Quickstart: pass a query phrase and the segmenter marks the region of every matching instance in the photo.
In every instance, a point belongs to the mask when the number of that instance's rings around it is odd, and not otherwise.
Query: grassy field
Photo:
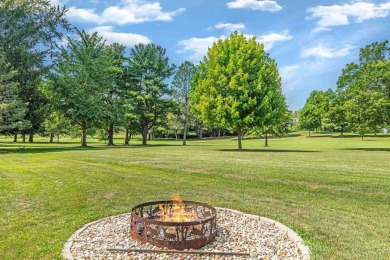
[[[310,247],[315,259],[390,259],[390,136],[367,137],[363,142],[356,136],[340,138],[334,135],[316,134],[309,138],[298,134],[281,139],[270,140],[270,148],[263,147],[263,140],[244,140],[244,151],[236,151],[237,143],[235,139],[192,141],[184,148],[179,141],[159,140],[151,141],[149,147],[142,147],[137,139],[131,146],[106,147],[102,142],[90,140],[90,148],[81,148],[78,143],[69,140],[58,144],[49,144],[46,139],[39,139],[33,144],[13,144],[10,139],[0,139],[0,259],[61,259],[60,252],[64,242],[73,232],[84,224],[103,217],[131,211],[131,207],[142,202],[165,199],[169,199],[172,193],[179,192],[183,199],[205,202],[215,206],[230,208],[271,218],[283,223],[297,232]]]

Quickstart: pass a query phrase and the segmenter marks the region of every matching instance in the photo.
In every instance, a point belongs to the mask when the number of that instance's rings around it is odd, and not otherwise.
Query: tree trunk
[[[16,135],[15,133],[13,142],[17,142],[17,137],[18,139],[17,134]]]
[[[147,145],[148,134],[149,130],[147,125],[144,125],[142,133],[143,140],[142,141],[142,145]]]
[[[187,129],[187,119],[185,119],[184,127],[183,136],[183,146],[187,145],[186,144]]]
[[[265,147],[268,147],[268,135],[269,134],[265,133]]]
[[[33,141],[34,137],[34,133],[30,133],[29,136],[29,143],[33,143],[34,139]]]
[[[82,128],[82,145],[83,147],[87,147],[86,133],[87,129],[86,125],[83,125]]]
[[[364,135],[363,136],[362,134],[361,139],[363,142]]]
[[[60,140],[60,134],[57,134],[57,144],[59,144]]]
[[[50,135],[50,143],[53,143],[54,141],[54,135],[52,132]]]
[[[114,124],[111,123],[109,127],[108,134],[108,143],[107,145],[109,146],[113,146],[114,144]]]
[[[311,130],[309,128],[309,138],[311,135],[310,134]]]
[[[222,137],[221,136],[221,129],[218,129],[218,138]]]
[[[343,136],[343,129],[341,129],[341,136]]]
[[[238,149],[241,150],[242,150],[242,138],[243,134],[241,130],[242,129],[238,129],[237,133],[238,135]]]
[[[175,132],[175,139],[177,142],[178,139],[178,135],[176,130]]]
[[[25,143],[26,141],[26,135],[24,134],[22,134],[22,142]]]
[[[129,145],[129,130],[130,129],[126,128],[125,141],[125,145]]]

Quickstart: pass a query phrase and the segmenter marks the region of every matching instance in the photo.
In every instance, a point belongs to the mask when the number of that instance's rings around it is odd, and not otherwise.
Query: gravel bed
[[[217,209],[217,235],[215,240],[201,249],[199,251],[217,251],[250,253],[251,257],[225,256],[188,255],[184,254],[163,254],[151,253],[117,252],[108,251],[107,248],[130,249],[161,249],[149,244],[142,244],[130,238],[129,234],[130,230],[130,213],[106,218],[92,223],[73,235],[70,248],[70,252],[74,259],[309,259],[303,256],[298,244],[290,239],[287,231],[279,228],[272,222],[263,220],[259,217],[255,218],[251,215],[242,214],[224,209]],[[68,254],[67,258],[72,259]]]

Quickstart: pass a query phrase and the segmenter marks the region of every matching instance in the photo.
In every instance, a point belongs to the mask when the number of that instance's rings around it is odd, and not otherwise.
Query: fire
[[[160,218],[162,221],[171,222],[184,222],[193,221],[197,220],[197,213],[195,209],[186,207],[182,200],[180,198],[179,194],[175,194],[171,197],[173,202],[171,206],[169,205],[159,205],[160,214]]]

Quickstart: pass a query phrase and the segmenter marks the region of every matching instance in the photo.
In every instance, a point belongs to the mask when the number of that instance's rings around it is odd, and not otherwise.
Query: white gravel
[[[231,211],[226,209],[217,209],[217,235],[215,240],[198,251],[217,251],[250,253],[252,259],[308,259],[310,255],[303,255],[302,248],[307,248],[303,245],[298,245],[297,241],[292,241],[289,237],[287,231],[279,228],[271,222],[263,220],[259,217],[254,218],[253,216]],[[70,247],[70,251],[63,255],[69,259],[103,259],[249,259],[248,257],[226,256],[218,256],[175,254],[142,253],[126,252],[116,252],[108,251],[107,248],[130,249],[161,249],[152,245],[146,244],[142,244],[130,238],[129,234],[130,230],[130,213],[109,217],[89,224],[83,229],[75,233],[66,247]],[[64,247],[64,251],[69,250]]]

